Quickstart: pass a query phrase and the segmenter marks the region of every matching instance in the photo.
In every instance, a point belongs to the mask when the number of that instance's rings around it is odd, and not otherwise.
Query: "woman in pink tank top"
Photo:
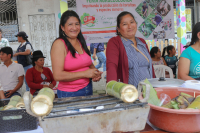
[[[80,27],[81,22],[76,12],[72,11],[67,11],[63,13],[63,14],[60,21],[59,32],[59,38],[57,38],[54,42],[52,46],[51,53],[52,67],[54,79],[59,82],[57,94],[59,99],[60,98],[67,97],[84,96],[91,95],[93,94],[92,87],[92,81],[100,81],[102,72],[98,71],[93,64],[90,56],[91,56],[86,44],[85,40],[81,32]]]

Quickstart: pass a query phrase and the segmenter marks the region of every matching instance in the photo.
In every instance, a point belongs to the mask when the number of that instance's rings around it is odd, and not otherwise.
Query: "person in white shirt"
[[[0,77],[1,85],[3,88],[4,94],[6,98],[9,98],[15,95],[17,95],[21,96],[19,92],[19,89],[22,87],[24,78],[24,70],[22,65],[14,62],[11,59],[13,55],[13,51],[11,47],[3,47],[5,48],[1,48],[0,53],[1,56],[0,57],[3,62],[4,63],[0,64]]]
[[[17,51],[13,56],[16,57],[17,55],[17,60],[19,64],[20,64],[24,67],[25,75],[28,69],[33,67],[31,63],[29,65],[27,61],[27,56],[33,52],[32,50],[33,50],[31,43],[29,42],[27,38],[28,38],[27,34],[24,32],[22,31],[20,32],[15,36],[18,38],[18,42],[20,42],[21,43],[18,48]],[[29,88],[25,78],[24,79],[26,86],[26,90],[29,91]]]

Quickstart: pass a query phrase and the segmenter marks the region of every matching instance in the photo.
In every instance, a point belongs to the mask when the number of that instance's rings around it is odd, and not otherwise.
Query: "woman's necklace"
[[[77,40],[81,50],[81,51],[83,55],[83,52],[80,42]],[[77,50],[76,49],[76,53],[79,54]]]

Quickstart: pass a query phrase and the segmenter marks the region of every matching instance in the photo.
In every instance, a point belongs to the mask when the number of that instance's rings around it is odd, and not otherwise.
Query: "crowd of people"
[[[13,55],[13,51],[11,47],[2,47],[0,51],[0,58],[2,62],[0,65],[0,79],[1,83],[0,87],[2,91],[0,91],[0,96],[1,100],[3,98],[9,98],[15,95],[17,95],[21,96],[20,92],[20,88],[21,88],[24,82],[25,78],[27,82],[27,86],[30,87],[30,93],[34,95],[35,94],[41,89],[45,87],[53,88],[56,84],[56,82],[53,77],[53,75],[50,69],[42,66],[44,66],[44,58],[45,58],[40,50],[36,51],[33,52],[32,65],[34,66],[26,71],[28,72],[26,74],[23,65],[19,63],[15,63],[12,59]],[[2,96],[1,94],[5,93]]]
[[[172,70],[174,75],[176,75],[178,57],[176,57],[176,51],[175,47],[170,45],[164,48],[162,56],[159,47],[153,47],[150,52],[144,39],[136,37],[137,28],[137,24],[133,15],[129,12],[121,12],[117,17],[116,36],[110,39],[107,44],[106,57],[104,53],[104,43],[99,43],[93,44],[94,49],[92,53],[88,48],[85,40],[81,32],[81,22],[79,17],[75,11],[68,10],[62,14],[59,27],[59,37],[53,42],[50,53],[52,64],[52,71],[48,68],[44,66],[44,60],[45,58],[43,54],[40,50],[34,51],[32,46],[28,39],[28,37],[25,32],[20,32],[16,35],[20,44],[17,50],[17,53],[13,55],[12,49],[9,44],[3,45],[0,50],[0,58],[2,62],[0,65],[0,99],[8,98],[14,95],[20,95],[19,89],[20,89],[25,81],[27,91],[34,95],[41,89],[45,87],[48,87],[52,89],[56,86],[56,81],[58,82],[57,91],[58,98],[93,95],[93,89],[92,82],[98,82],[102,77],[102,72],[98,70],[103,64],[103,71],[107,71],[106,78],[106,83],[113,80],[133,85],[137,87],[140,81],[146,79],[155,78],[154,65],[164,65],[169,66]],[[184,51],[180,57],[178,68],[178,78],[185,80],[195,79],[199,80],[200,76],[200,54],[200,23],[197,23],[194,27],[192,34],[192,40],[190,46]],[[99,64],[95,66],[91,60],[96,58],[96,55],[99,61]],[[18,64],[12,61],[12,56],[17,56]],[[29,62],[29,58],[31,58],[31,63]]]
[[[50,69],[45,67],[44,66],[44,58],[43,54],[40,50],[34,51],[32,46],[30,42],[28,41],[28,37],[24,31],[20,32],[15,36],[17,37],[20,44],[18,48],[16,53],[13,55],[13,51],[11,47],[9,47],[9,43],[6,43],[5,38],[3,40],[1,44],[0,55],[1,64],[0,65],[0,99],[10,98],[11,97],[15,95],[17,95],[21,96],[20,89],[25,81],[26,89],[26,91],[31,91],[29,92],[33,95],[38,93],[37,92],[41,89],[45,87],[54,88],[56,84],[56,82],[53,77],[53,75]],[[12,59],[12,57],[17,57],[17,63],[15,63]],[[3,32],[0,29],[1,33]],[[27,61],[30,60],[31,58],[31,61]]]

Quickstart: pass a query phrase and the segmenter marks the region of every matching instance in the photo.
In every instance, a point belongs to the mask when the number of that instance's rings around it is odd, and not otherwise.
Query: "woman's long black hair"
[[[200,33],[200,22],[197,22],[193,28],[192,32],[192,36],[190,45],[189,46],[193,45],[193,44],[199,40],[199,39],[197,35],[199,31]]]
[[[71,53],[74,58],[75,58],[75,55],[76,51],[72,45],[67,38],[69,37],[65,34],[65,33],[61,28],[62,25],[64,27],[67,21],[70,17],[76,17],[78,20],[80,24],[81,24],[81,23],[80,19],[78,15],[75,11],[69,10],[67,11],[65,11],[62,15],[60,20],[59,31],[59,38],[55,39],[57,40],[58,39],[62,39],[64,40],[66,45],[68,49]],[[82,46],[82,47],[86,53],[90,56],[91,56],[85,40],[81,32],[80,30],[80,32],[77,37],[77,38],[80,42]]]
[[[156,45],[155,47],[153,47],[150,51],[151,58],[154,58],[155,57],[155,53],[157,53],[159,49]]]
[[[173,49],[175,47],[172,45],[168,45],[170,46],[166,46],[163,50],[162,57],[164,58],[166,50],[168,55],[171,53],[169,51]]]

